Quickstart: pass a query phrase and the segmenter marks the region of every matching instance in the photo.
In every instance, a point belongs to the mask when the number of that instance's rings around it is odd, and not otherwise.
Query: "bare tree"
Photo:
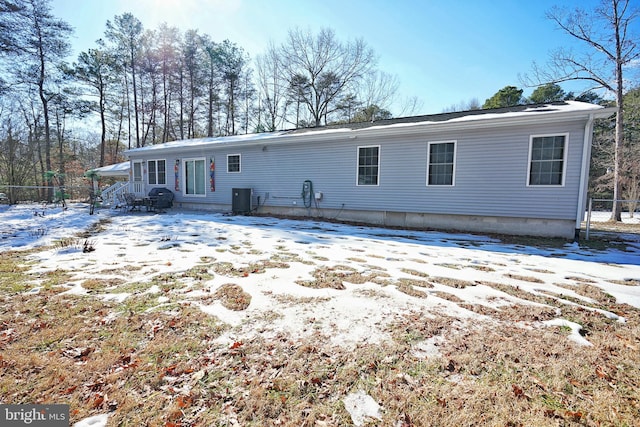
[[[78,62],[74,63],[74,67],[71,71],[74,77],[79,81],[92,88],[94,92],[92,95],[97,97],[96,109],[100,116],[101,130],[100,155],[99,166],[105,166],[105,154],[107,131],[106,124],[107,102],[107,95],[109,90],[116,80],[115,74],[117,69],[115,59],[107,50],[90,49],[86,52],[81,52],[78,57]]]
[[[625,126],[624,130],[625,138],[625,143],[622,168],[623,169],[622,184],[622,195],[627,200],[626,204],[631,218],[634,216],[634,212],[640,203],[640,87],[637,87],[625,93]]]
[[[157,31],[151,30],[145,30],[141,39],[139,62],[139,112],[140,118],[141,140],[140,145],[145,146],[150,143],[153,144],[157,142],[158,126],[158,117],[161,113],[159,112],[161,103],[160,99],[162,95],[161,85],[162,81],[162,66],[161,55],[157,39],[158,35]]]
[[[624,138],[623,134],[624,124],[624,100],[623,96],[625,87],[624,73],[627,68],[635,64],[640,55],[636,40],[638,35],[634,34],[632,25],[638,16],[638,10],[632,8],[632,0],[602,0],[601,4],[591,11],[580,9],[570,12],[558,7],[554,8],[547,13],[547,18],[553,21],[564,32],[587,46],[591,50],[579,55],[570,50],[561,48],[552,53],[548,68],[542,68],[533,63],[533,78],[525,77],[526,82],[533,82],[535,86],[545,83],[556,83],[579,80],[591,82],[594,89],[605,89],[614,94],[618,110],[616,115],[613,192],[613,198],[618,201],[621,197]],[[615,202],[612,209],[611,220],[621,221],[621,203]]]
[[[397,76],[386,73],[378,70],[374,70],[364,76],[357,91],[361,104],[367,108],[375,105],[381,109],[389,110],[395,100],[400,84]]]
[[[357,83],[373,70],[376,60],[374,53],[361,38],[353,42],[342,43],[337,40],[333,31],[329,29],[323,29],[316,35],[297,29],[289,31],[287,40],[281,45],[280,54],[284,75],[298,98],[292,101],[301,101],[308,111],[312,120],[312,125],[318,126],[325,121],[341,95],[353,84]]]
[[[206,87],[206,137],[214,137],[214,113],[217,108],[219,99],[219,92],[222,80],[218,66],[217,57],[218,45],[207,35],[203,35],[202,40],[205,61]]]
[[[44,138],[44,165],[47,171],[52,169],[51,150],[50,117],[50,103],[53,95],[60,64],[69,51],[69,44],[68,37],[72,34],[72,29],[67,23],[56,18],[51,13],[51,8],[47,0],[14,0],[11,4],[3,2],[3,9],[8,8],[9,21],[4,20],[5,14],[0,20],[13,28],[13,34],[1,43],[7,43],[2,53],[10,55],[13,60],[11,73],[16,84],[25,87],[36,87],[43,116]],[[50,201],[53,194],[50,190],[46,196]],[[51,180],[47,183],[51,187]]]
[[[12,186],[17,186],[26,185],[34,182],[30,180],[35,158],[34,145],[27,142],[29,130],[24,122],[20,117],[20,103],[25,101],[16,97],[4,97],[2,105],[0,107],[0,176],[3,183]],[[10,203],[15,203],[17,200],[17,189],[10,187],[8,189],[8,195]]]
[[[226,112],[226,120],[224,130],[224,135],[234,135],[237,133],[236,128],[236,124],[239,107],[238,103],[241,101],[242,80],[247,70],[247,66],[249,59],[242,48],[228,40],[225,40],[219,44],[216,53],[216,61],[221,74],[222,84],[222,93],[224,105]]]
[[[405,98],[402,102],[400,111],[399,116],[410,116],[419,114],[419,112],[423,110],[424,105],[424,101],[415,96]]]
[[[172,102],[175,89],[175,83],[174,78],[179,61],[178,56],[178,52],[181,36],[180,31],[175,27],[170,27],[166,24],[161,24],[157,31],[158,37],[158,51],[160,64],[161,82],[161,91],[162,105],[161,109],[163,118],[162,129],[162,136],[160,140],[163,143],[168,141],[171,130]]]
[[[203,85],[203,73],[202,64],[204,63],[203,56],[203,49],[201,37],[196,30],[187,30],[184,34],[182,46],[182,65],[184,69],[186,80],[187,101],[185,104],[187,120],[187,138],[195,138],[197,133],[196,126],[196,116],[198,108],[198,102]]]
[[[241,107],[241,114],[242,122],[241,124],[245,134],[250,133],[257,128],[259,131],[259,121],[254,122],[253,118],[256,111],[255,105],[256,91],[253,81],[252,70],[247,68],[241,75],[240,83]]]
[[[442,110],[443,113],[465,111],[478,110],[482,108],[482,104],[480,102],[478,98],[473,98],[467,101],[462,101],[457,104],[452,104],[451,106],[447,107]]]
[[[130,13],[124,13],[123,15],[115,16],[113,23],[107,20],[105,36],[115,44],[115,48],[121,56],[124,67],[130,70],[131,75],[133,98],[133,105],[135,121],[136,147],[140,147],[140,136],[138,102],[138,84],[136,70],[137,72],[140,43],[143,31],[142,23]]]
[[[623,184],[622,195],[627,200],[626,204],[631,218],[634,218],[634,213],[640,203],[638,201],[640,198],[640,153],[637,147],[626,147],[625,160],[624,164],[626,171],[626,173],[622,183]]]
[[[266,124],[264,128],[269,131],[273,131],[282,125],[284,118],[284,105],[286,101],[287,84],[282,74],[281,63],[278,51],[276,46],[270,43],[265,53],[256,58],[257,71],[258,77],[257,82],[262,108],[266,114]],[[262,123],[257,123],[259,128],[263,126]]]

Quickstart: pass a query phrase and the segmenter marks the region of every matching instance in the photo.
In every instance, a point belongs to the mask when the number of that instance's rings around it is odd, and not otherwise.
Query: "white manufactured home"
[[[385,120],[373,123],[348,124],[297,130],[177,141],[129,150],[126,154],[131,162],[131,190],[141,196],[158,187],[167,188],[175,194],[174,206],[235,212],[307,216],[411,228],[426,228],[575,238],[584,215],[594,119],[608,117],[615,113],[615,109],[579,102],[568,101],[553,103]]]

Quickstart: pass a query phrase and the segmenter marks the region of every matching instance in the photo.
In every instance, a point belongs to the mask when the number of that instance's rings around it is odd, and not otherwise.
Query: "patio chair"
[[[136,210],[140,210],[143,205],[144,207],[144,203],[143,199],[140,199],[135,196],[135,194],[131,193],[126,193],[124,194],[125,204],[126,208],[130,211]]]
[[[125,210],[127,209],[127,202],[124,193],[116,193],[115,197],[116,201],[115,206],[112,208],[116,209],[120,209]]]

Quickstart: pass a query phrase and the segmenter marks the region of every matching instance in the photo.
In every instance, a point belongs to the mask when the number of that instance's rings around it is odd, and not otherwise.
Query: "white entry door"
[[[134,161],[133,164],[133,183],[132,181],[133,186],[132,190],[135,195],[144,196],[145,192],[144,189],[143,166],[143,161]]]

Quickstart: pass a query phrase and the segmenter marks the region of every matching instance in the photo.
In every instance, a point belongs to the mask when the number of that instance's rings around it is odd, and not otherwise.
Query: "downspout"
[[[580,176],[579,193],[577,207],[575,232],[574,239],[575,243],[579,240],[581,225],[584,216],[586,204],[586,198],[588,187],[589,170],[591,154],[591,145],[593,134],[593,125],[594,117],[591,113],[588,120],[585,125],[584,137],[583,142],[582,162]]]

